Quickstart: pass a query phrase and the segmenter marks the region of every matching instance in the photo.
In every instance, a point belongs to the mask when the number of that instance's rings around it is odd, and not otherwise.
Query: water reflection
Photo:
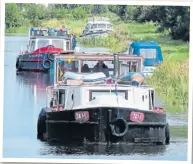
[[[155,146],[143,145],[145,146],[137,145],[127,145],[123,144],[117,145],[112,145],[108,146],[104,145],[91,145],[93,144],[85,145],[71,145],[51,144],[47,144],[47,147],[41,149],[40,152],[41,155],[46,155],[50,154],[55,155],[65,155],[63,154],[70,155],[72,154],[75,155],[114,155],[118,156],[123,155],[141,155],[145,155],[160,154],[165,152],[166,150],[166,146],[164,145]]]
[[[45,73],[37,72],[26,72],[22,71],[24,72],[17,72],[17,79],[19,83],[25,83],[23,84],[31,86],[35,86],[39,89],[46,89],[46,87],[52,84],[50,80],[50,75]]]

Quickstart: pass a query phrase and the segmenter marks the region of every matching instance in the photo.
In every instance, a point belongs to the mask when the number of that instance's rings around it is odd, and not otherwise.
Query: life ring
[[[43,66],[45,69],[49,69],[51,66],[52,62],[49,60],[45,60],[47,59],[43,60]]]
[[[112,135],[117,137],[121,137],[125,135],[128,131],[128,124],[126,120],[122,118],[116,118],[110,122],[110,130]],[[119,133],[115,131],[115,127],[119,127],[119,129],[122,128],[122,124],[124,127],[123,129],[125,129],[120,131],[123,131]]]
[[[48,53],[48,59],[52,61],[54,60],[54,53]]]

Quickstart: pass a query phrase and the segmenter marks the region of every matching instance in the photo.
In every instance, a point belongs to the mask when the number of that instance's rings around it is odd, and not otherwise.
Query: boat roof
[[[52,37],[57,37],[57,38],[61,37],[61,39],[67,39],[65,38],[70,37],[69,31],[71,30],[67,28],[56,28],[42,27],[36,28],[38,27],[31,27],[33,28],[29,28],[29,36],[30,38],[34,37],[38,38],[37,37],[47,38],[45,37],[49,38],[47,37],[51,38]]]
[[[110,22],[106,21],[88,21],[87,24],[112,24]]]
[[[114,55],[116,54],[110,53],[87,53],[81,52],[67,51],[63,51],[65,52],[60,52],[60,54],[55,55],[55,59],[68,59],[70,58],[76,60],[84,60],[99,61],[99,60],[106,61],[110,61],[114,60]],[[118,54],[119,60],[129,60],[127,61],[132,60],[139,60],[143,61],[143,56],[136,56],[125,54]]]
[[[135,42],[131,43],[131,47],[149,47],[150,48],[159,47],[158,43],[154,41],[138,41],[140,42]]]
[[[55,87],[57,86],[57,89],[63,89],[63,87],[68,86],[75,87],[79,86],[88,87],[96,87],[94,88],[103,87],[113,87],[117,84],[108,84],[103,81],[99,82],[84,82],[81,80],[67,80],[65,81],[67,82],[61,81],[61,82],[56,84]],[[137,87],[130,84],[123,84],[119,83],[121,84],[118,83],[119,88],[120,87],[124,87],[122,88],[127,87],[127,88],[129,87],[134,88],[132,87]],[[148,85],[140,85],[140,88],[147,89],[147,88],[150,89],[154,90],[154,88]],[[67,81],[70,81],[69,84]]]
[[[86,20],[89,21],[110,21],[110,19],[106,17],[90,17]]]
[[[67,40],[70,39],[70,36],[31,36],[30,39],[63,39]]]

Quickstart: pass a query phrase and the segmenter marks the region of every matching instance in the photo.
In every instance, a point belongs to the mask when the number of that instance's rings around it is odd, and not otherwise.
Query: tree
[[[23,18],[19,8],[17,5],[18,4],[10,3],[6,3],[5,8],[5,23],[8,28],[20,26],[23,23],[19,20],[23,20],[21,19]]]

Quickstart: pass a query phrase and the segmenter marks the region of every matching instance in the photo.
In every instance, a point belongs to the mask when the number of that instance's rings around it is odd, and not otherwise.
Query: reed
[[[186,60],[182,62],[171,60],[170,61],[167,57],[164,62],[156,69],[152,76],[147,78],[147,83],[153,86],[154,86],[157,91],[162,98],[163,101],[165,105],[168,109],[172,109],[173,112],[187,112],[188,100],[188,94],[189,90],[188,86],[189,76],[189,67],[188,60]],[[172,108],[176,106],[176,109]]]

